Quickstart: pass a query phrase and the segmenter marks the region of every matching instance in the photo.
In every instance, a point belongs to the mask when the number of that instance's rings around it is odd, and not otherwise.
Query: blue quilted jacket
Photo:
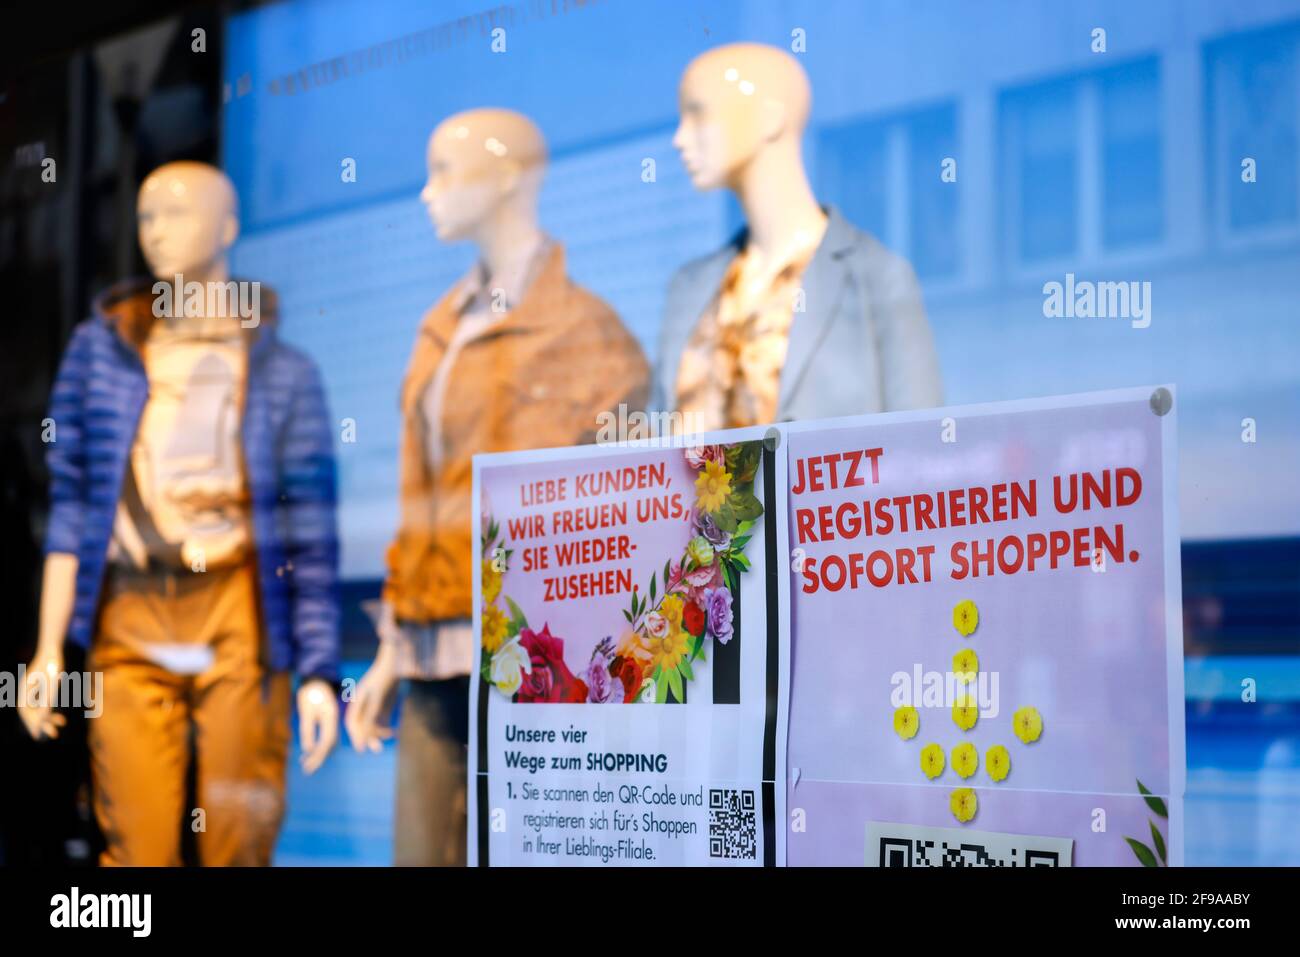
[[[261,322],[251,333],[242,439],[269,665],[337,683],[339,654],[338,547],[335,521],[336,477],[330,419],[318,371],[309,357],[277,340],[274,331],[274,299],[263,286]],[[87,648],[92,637],[111,535],[129,456],[149,388],[139,348],[152,321],[151,280],[121,284],[99,298],[92,317],[75,327],[54,383],[49,415],[55,426],[47,457],[51,479],[51,510],[44,551],[78,556],[75,605],[67,639]]]

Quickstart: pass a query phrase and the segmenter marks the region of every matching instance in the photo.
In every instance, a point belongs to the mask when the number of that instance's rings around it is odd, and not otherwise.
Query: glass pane
[[[944,159],[957,157],[956,126],[956,108],[950,105],[916,115],[907,121],[909,141],[910,227],[911,246],[909,253],[917,273],[923,277],[943,277],[955,274],[959,267],[958,235],[958,182],[944,182],[941,176]]]
[[[1148,60],[1104,73],[1099,78],[1099,94],[1103,140],[1101,162],[1103,208],[1102,213],[1103,242],[1107,248],[1119,248],[1157,241],[1163,233],[1163,191],[1159,71],[1156,60]]]
[[[877,120],[847,124],[824,132],[819,140],[817,165],[819,186],[818,194],[822,201],[837,206],[849,222],[888,243],[888,223],[886,193],[888,179],[885,124]]]
[[[1231,40],[1211,47],[1209,55],[1212,97],[1211,110],[1216,132],[1216,173],[1225,185],[1228,228],[1237,230],[1293,223],[1297,220],[1297,130],[1296,57],[1297,31],[1291,31]],[[1243,182],[1243,160],[1254,159],[1254,182]]]
[[[1017,258],[1024,263],[1066,256],[1074,252],[1078,241],[1078,171],[1079,161],[1077,89],[1075,81],[1054,81],[1007,93],[1003,103],[1004,128],[1011,134],[1004,139],[1005,170],[1011,181],[1006,195],[1020,197],[1012,212],[1012,239]]]

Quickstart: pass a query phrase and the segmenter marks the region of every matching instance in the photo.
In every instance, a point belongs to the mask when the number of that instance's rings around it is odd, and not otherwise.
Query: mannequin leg
[[[95,814],[108,845],[101,856],[102,866],[179,866],[181,862],[180,826],[184,809],[189,752],[189,711],[186,679],[161,667],[147,653],[147,644],[168,639],[168,622],[164,596],[153,590],[115,587],[109,582],[88,662],[89,671],[103,673],[104,712],[89,722],[88,737],[91,756]]]
[[[459,677],[436,681],[409,681],[401,716],[398,740],[398,775],[395,826],[395,865],[400,866],[464,866],[466,857],[466,793],[469,677]]]
[[[247,568],[232,572],[220,587],[187,611],[192,617],[204,619],[198,626],[212,636],[213,666],[196,681],[192,710],[196,729],[197,800],[204,813],[204,829],[198,832],[199,859],[203,866],[269,866],[284,813],[285,774],[290,738],[291,684],[288,673],[268,673],[259,661],[260,630],[253,572]]]

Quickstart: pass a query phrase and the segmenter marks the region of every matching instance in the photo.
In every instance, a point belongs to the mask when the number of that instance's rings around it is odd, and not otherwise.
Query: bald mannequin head
[[[209,164],[186,161],[166,164],[150,172],[140,187],[137,204],[138,234],[141,249],[153,277],[170,281],[178,274],[187,281],[225,280],[227,254],[239,233],[237,200],[233,186],[224,173]]]
[[[673,141],[697,189],[737,188],[751,163],[762,154],[774,150],[798,155],[800,139],[808,119],[811,102],[810,85],[803,70],[794,57],[780,49],[750,42],[720,46],[697,57],[684,71],[679,90],[681,120]]]
[[[420,195],[440,238],[447,241],[476,237],[495,220],[503,218],[535,220],[537,201],[547,156],[545,140],[533,122],[519,113],[502,109],[477,109],[453,115],[439,124],[429,139],[426,158],[429,177]]]

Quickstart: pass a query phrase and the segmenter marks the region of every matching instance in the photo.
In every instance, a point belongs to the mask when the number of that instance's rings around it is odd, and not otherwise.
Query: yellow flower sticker
[[[482,618],[482,646],[490,654],[494,654],[503,644],[506,636],[508,619],[504,611],[494,605],[488,605],[483,609]]]
[[[945,765],[945,756],[942,747],[934,743],[926,745],[922,750],[920,757],[921,768],[928,779],[932,780],[943,772]]]
[[[1002,782],[1007,776],[1010,769],[1010,759],[1008,750],[1003,745],[995,745],[986,751],[985,762],[985,767],[991,779],[996,782]]]
[[[919,728],[919,717],[915,708],[910,706],[902,706],[895,710],[893,720],[894,729],[901,739],[907,740],[915,736]]]
[[[953,769],[958,776],[964,779],[971,777],[978,770],[979,759],[978,752],[974,745],[967,741],[958,745],[953,749],[951,762]]]
[[[952,717],[955,724],[961,729],[965,731],[971,730],[978,721],[978,707],[974,696],[967,694],[958,697],[952,708]]]
[[[972,600],[963,600],[956,605],[953,610],[953,624],[957,631],[964,637],[970,636],[978,627],[979,617],[978,609]]]
[[[957,683],[964,684],[975,681],[979,670],[979,660],[977,655],[971,648],[964,648],[955,654],[952,660],[952,669]]]
[[[950,794],[950,808],[954,816],[959,822],[966,823],[973,819],[978,809],[978,802],[975,791],[970,788],[957,788]]]
[[[682,622],[684,603],[682,598],[675,594],[666,595],[661,601],[657,611],[668,621],[671,630],[680,629]]]
[[[731,476],[724,466],[712,461],[706,461],[703,469],[696,480],[697,504],[704,512],[714,513],[724,504],[731,492]]]
[[[1028,744],[1037,741],[1041,735],[1043,724],[1041,716],[1036,708],[1031,706],[1023,706],[1013,714],[1013,723],[1014,733],[1023,743]]]
[[[495,560],[486,557],[482,562],[481,582],[483,599],[486,604],[490,604],[495,601],[501,591],[502,573],[497,569]]]

